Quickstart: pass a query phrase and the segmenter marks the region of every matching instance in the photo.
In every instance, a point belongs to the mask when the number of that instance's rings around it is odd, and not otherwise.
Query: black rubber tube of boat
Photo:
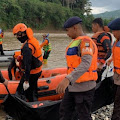
[[[49,89],[49,86],[41,86],[37,88],[37,91],[40,91]]]
[[[7,86],[5,85],[4,85],[9,95],[10,94],[11,95]]]

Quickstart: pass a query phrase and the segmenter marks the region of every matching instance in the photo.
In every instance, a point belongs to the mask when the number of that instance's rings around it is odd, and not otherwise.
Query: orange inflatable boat
[[[42,72],[42,74],[40,78],[47,78],[53,76],[64,74],[67,74],[67,68],[65,67],[60,68],[48,69],[43,69]],[[1,70],[3,77],[9,80],[8,73],[8,71],[6,70]],[[19,80],[19,76],[17,76],[17,80]]]
[[[57,94],[55,91],[55,90],[57,86],[65,77],[67,75],[66,72],[67,69],[65,68],[57,68],[55,69],[49,69],[43,70],[42,75],[43,78],[40,78],[38,81],[38,97],[39,97],[38,99],[39,101],[44,100],[58,100],[62,98],[63,96],[63,94]],[[16,92],[17,87],[19,83],[19,80],[9,80],[8,84],[8,88],[11,94],[15,94]],[[0,103],[2,103],[4,98],[8,93],[7,93],[6,89],[3,84],[0,83]],[[7,80],[8,78],[8,72],[6,70],[2,70],[4,71],[1,71],[3,75]],[[56,76],[49,77],[53,74],[56,74]]]

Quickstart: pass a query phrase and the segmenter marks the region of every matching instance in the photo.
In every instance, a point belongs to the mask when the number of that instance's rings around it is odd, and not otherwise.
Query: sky
[[[120,9],[120,0],[89,0],[92,4],[92,8],[91,6],[92,10],[92,13],[95,14],[102,13],[107,11],[111,11]]]

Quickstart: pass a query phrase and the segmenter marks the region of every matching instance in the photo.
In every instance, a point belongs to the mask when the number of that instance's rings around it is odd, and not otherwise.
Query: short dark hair
[[[100,27],[103,27],[104,25],[103,20],[101,18],[97,18],[95,19],[94,19],[92,23],[94,24],[95,23],[99,24]]]

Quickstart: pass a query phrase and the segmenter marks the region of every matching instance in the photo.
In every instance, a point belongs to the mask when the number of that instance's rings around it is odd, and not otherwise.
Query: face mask
[[[22,43],[24,43],[27,39],[28,41],[28,38],[26,34],[25,36],[16,38]]]

